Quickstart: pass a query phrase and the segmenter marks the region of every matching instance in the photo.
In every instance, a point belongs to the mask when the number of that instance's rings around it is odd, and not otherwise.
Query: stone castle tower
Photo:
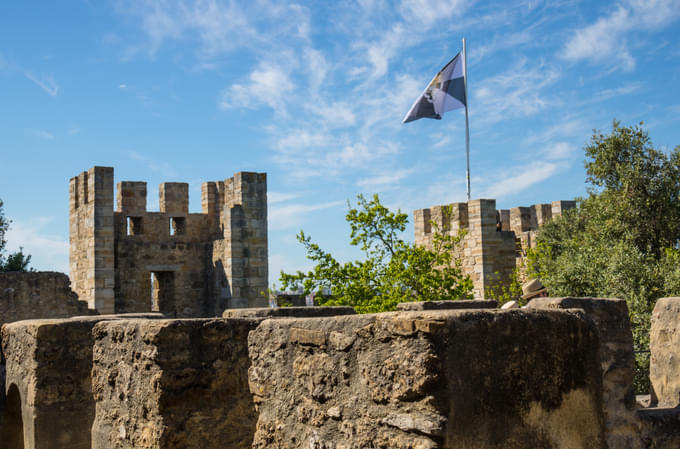
[[[518,207],[507,210],[496,210],[496,199],[478,199],[463,203],[455,203],[445,206],[435,206],[414,211],[414,228],[416,244],[428,247],[432,244],[433,233],[437,231],[455,234],[464,228],[467,232],[455,255],[461,260],[464,274],[469,274],[473,282],[473,294],[476,299],[487,298],[491,288],[509,283],[513,271],[522,261],[527,249],[534,246],[535,234],[539,226],[559,215],[564,211],[575,207],[575,201],[555,201],[550,204],[539,204],[528,207]]]
[[[266,173],[240,172],[223,181],[202,183],[202,213],[188,213],[188,183],[163,183],[159,185],[160,212],[146,211],[147,193],[146,182],[122,181],[117,184],[116,208],[114,212],[113,167],[94,167],[70,179],[70,276],[74,291],[102,314],[157,311],[176,317],[219,316],[225,308],[264,305],[268,279],[267,196]]]

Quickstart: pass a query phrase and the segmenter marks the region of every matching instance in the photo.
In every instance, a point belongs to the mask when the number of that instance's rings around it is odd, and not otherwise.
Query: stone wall
[[[247,348],[247,336],[260,320],[201,319],[197,320],[135,320],[102,322],[94,328],[94,364],[92,376],[96,413],[92,428],[92,449],[120,449],[175,448],[180,449],[249,448],[252,441],[256,418],[253,402],[249,393],[247,375],[249,364]]]
[[[651,401],[654,406],[665,408],[674,408],[680,405],[680,298],[662,298],[657,301],[652,314],[652,323],[650,335],[650,348],[651,356],[650,361]]]
[[[94,312],[88,310],[87,303],[79,300],[77,295],[71,290],[69,278],[65,274],[56,272],[7,272],[0,274],[0,326],[5,323],[27,319],[46,318],[63,318],[78,315],[86,315]]]
[[[267,320],[248,337],[251,361],[250,386],[259,415],[253,448],[450,448],[604,448],[601,407],[601,373],[599,364],[597,332],[592,324],[577,314],[554,311],[473,311],[403,312],[333,318]]]
[[[91,373],[93,360],[93,344],[92,329],[96,323],[106,320],[127,319],[137,316],[148,318],[160,318],[159,314],[100,316],[61,319],[28,320],[6,324],[2,328],[2,351],[6,361],[6,377],[3,387],[7,393],[7,413],[0,417],[0,441],[7,439],[14,441],[7,449],[62,449],[66,447],[77,449],[90,448],[90,430],[94,417],[95,405],[92,393]]]
[[[162,183],[159,187],[160,212],[147,212],[147,187],[144,181],[122,181],[117,184],[117,210],[113,210],[113,167],[95,167],[71,179],[70,210],[70,266],[74,289],[79,296],[102,313],[159,312],[176,317],[219,316],[225,308],[267,304],[261,293],[266,291],[268,281],[266,178],[264,173],[239,173],[224,181],[204,183],[202,187],[202,213],[189,213],[188,183]]]
[[[581,309],[595,324],[600,338],[599,347],[599,355],[603,378],[603,407],[608,447],[613,448],[633,448],[638,440],[637,430],[638,424],[635,414],[634,377],[635,361],[629,315],[626,301],[621,299],[585,298],[535,298],[529,302],[528,309]]]
[[[8,449],[41,448],[306,448],[344,449],[360,447],[389,448],[562,448],[657,449],[675,447],[680,443],[680,409],[675,407],[678,372],[668,363],[653,364],[657,402],[669,408],[651,408],[635,411],[632,397],[632,345],[625,301],[589,298],[539,298],[523,309],[426,309],[423,303],[401,305],[410,311],[354,316],[350,308],[286,308],[231,311],[232,318],[162,319],[162,314],[140,314],[23,321],[4,325],[2,331],[2,354],[7,359],[6,401],[0,400],[0,446]],[[659,301],[652,338],[652,361],[665,362],[676,359],[674,336],[680,311],[677,297]],[[462,305],[492,305],[490,301],[468,301]]]
[[[529,207],[520,207],[507,210],[496,210],[496,202],[492,199],[480,199],[462,203],[455,203],[445,206],[435,206],[414,211],[414,231],[416,244],[431,247],[434,232],[440,232],[455,235],[461,230],[466,230],[466,234],[455,256],[462,261],[463,272],[471,277],[473,284],[473,294],[476,299],[490,298],[492,289],[501,285],[507,285],[515,268],[521,265],[527,249],[535,245],[535,234],[539,226],[568,209],[575,207],[575,201],[556,201],[551,204],[540,204]]]

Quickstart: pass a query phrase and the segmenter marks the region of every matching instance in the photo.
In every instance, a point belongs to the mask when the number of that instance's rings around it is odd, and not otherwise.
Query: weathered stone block
[[[603,406],[608,444],[610,448],[624,448],[635,447],[637,439],[637,424],[635,414],[635,398],[633,385],[635,360],[633,349],[633,342],[627,305],[624,299],[580,298],[562,297],[564,298],[535,298],[529,302],[528,307],[535,309],[581,309],[595,322],[600,338],[599,350],[603,376]]]
[[[2,350],[6,360],[6,382],[2,385],[13,399],[12,411],[16,412],[9,426],[1,418],[0,434],[11,435],[14,446],[8,446],[8,449],[37,449],[90,448],[90,429],[94,416],[95,407],[91,387],[92,351],[92,329],[98,321],[130,317],[125,315],[111,316],[76,317],[69,319],[28,320],[5,324],[2,329]],[[131,315],[149,318],[159,318],[157,314]]]
[[[396,306],[398,311],[438,310],[449,309],[494,309],[498,307],[498,303],[494,300],[455,300],[453,301],[425,301],[400,303]]]
[[[657,301],[652,314],[652,322],[650,336],[650,350],[651,354],[650,367],[650,373],[652,404],[659,407],[670,408],[677,407],[680,403],[680,298],[662,298]]]
[[[249,350],[252,365],[249,372],[250,389],[259,414],[253,448],[451,448],[573,448],[604,448],[603,417],[600,407],[602,378],[598,355],[598,334],[592,322],[576,312],[535,310],[493,311],[454,311],[402,312],[329,318],[265,320],[249,337]],[[301,338],[304,329],[310,338]]]
[[[247,385],[248,358],[247,341],[248,332],[254,328],[259,320],[234,319],[191,319],[187,320],[131,320],[104,322],[94,327],[94,364],[92,372],[93,395],[96,401],[96,415],[92,427],[92,449],[135,448],[183,448],[187,449],[234,448],[250,448],[256,420],[254,407]]]
[[[288,317],[325,317],[343,315],[352,315],[356,313],[352,307],[341,306],[333,307],[316,306],[312,307],[306,307],[282,307],[270,308],[272,307],[228,309],[223,312],[223,317],[228,318],[253,318]]]

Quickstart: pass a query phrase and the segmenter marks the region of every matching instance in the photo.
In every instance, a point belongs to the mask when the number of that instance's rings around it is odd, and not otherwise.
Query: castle
[[[220,316],[225,308],[263,305],[267,302],[262,293],[267,290],[268,274],[267,202],[266,173],[240,172],[223,181],[203,183],[201,195],[202,213],[189,213],[188,183],[162,182],[159,187],[159,212],[147,212],[147,182],[124,181],[118,182],[115,211],[113,189],[114,171],[112,167],[94,167],[70,179],[70,276],[73,289],[81,300],[86,300],[90,308],[102,313],[158,312],[177,317]]]
[[[202,214],[188,214],[188,185],[181,183],[160,184],[160,212],[146,212],[146,183],[119,182],[116,211],[113,207],[113,168],[95,167],[70,180],[71,279],[59,272],[0,273],[0,321],[2,325],[0,366],[0,446],[9,449],[249,449],[281,448],[486,449],[659,449],[680,447],[680,298],[659,298],[652,315],[650,339],[650,398],[635,398],[633,386],[635,356],[626,300],[594,298],[536,298],[521,309],[499,310],[494,300],[400,303],[397,312],[358,315],[349,307],[245,308],[265,302],[258,291],[267,287],[266,175],[242,172],[227,180],[202,184]],[[478,200],[416,211],[416,242],[429,245],[437,228],[445,232],[468,231],[459,250],[465,272],[473,277],[476,297],[483,297],[520,262],[539,225],[574,205],[571,201],[496,211],[494,200]]]

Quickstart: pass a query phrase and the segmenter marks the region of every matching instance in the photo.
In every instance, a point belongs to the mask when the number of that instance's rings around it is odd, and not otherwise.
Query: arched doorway
[[[18,389],[15,384],[12,384],[7,393],[6,402],[6,406],[0,430],[2,434],[1,440],[6,444],[7,449],[24,449],[22,410],[21,397]]]

